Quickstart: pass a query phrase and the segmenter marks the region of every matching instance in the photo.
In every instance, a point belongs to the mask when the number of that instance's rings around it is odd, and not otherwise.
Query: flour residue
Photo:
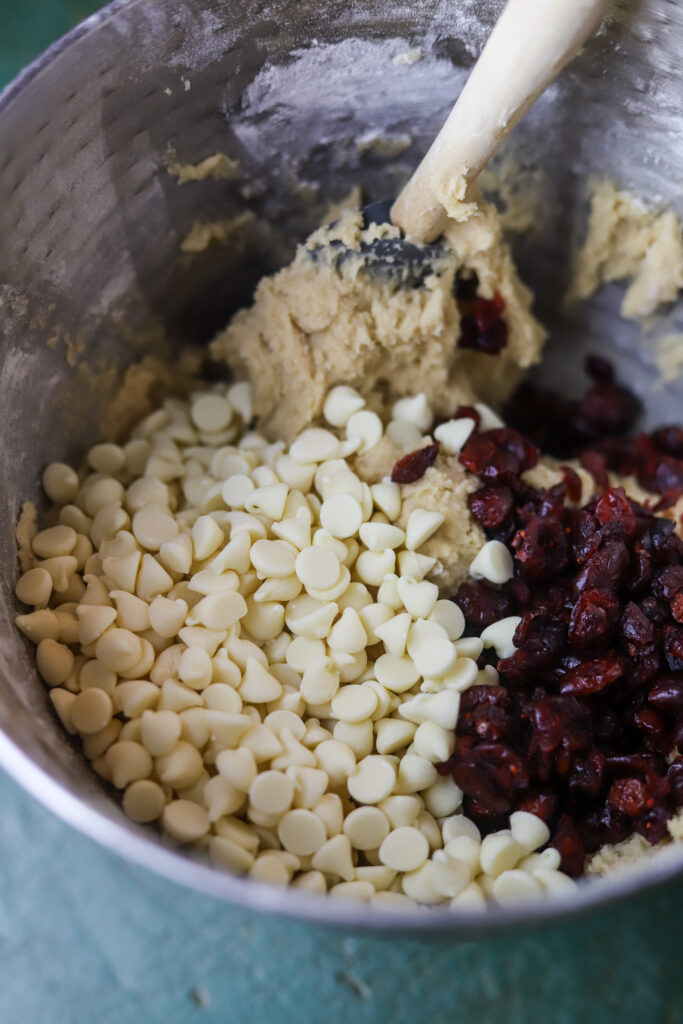
[[[610,180],[598,180],[591,184],[590,210],[586,238],[576,257],[568,301],[588,298],[604,283],[621,280],[629,282],[620,308],[623,317],[636,319],[649,316],[662,306],[675,300],[683,284],[683,234],[680,222],[673,211],[655,209],[628,192],[619,189]]]
[[[177,160],[174,153],[170,150],[166,165],[168,173],[177,179],[179,185],[208,179],[221,180],[233,180],[239,176],[241,170],[239,161],[222,152],[215,153],[196,163],[183,163]]]

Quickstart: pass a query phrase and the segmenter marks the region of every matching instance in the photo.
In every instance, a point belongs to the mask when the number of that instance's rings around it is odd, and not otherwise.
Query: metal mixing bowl
[[[196,0],[119,0],[85,22],[30,67],[0,97],[0,387],[2,503],[0,507],[0,762],[22,785],[60,816],[108,847],[178,882],[256,909],[360,928],[443,931],[462,936],[578,911],[663,882],[683,869],[677,854],[619,882],[587,884],[573,901],[471,915],[418,911],[387,916],[353,904],[265,887],[221,873],[168,847],[154,832],[132,825],[63,735],[36,674],[32,647],[14,629],[16,556],[13,528],[23,499],[41,500],[38,483],[42,467],[52,459],[78,459],[102,434],[102,410],[119,371],[154,346],[171,362],[181,342],[203,343],[250,294],[259,276],[284,262],[332,197],[338,198],[359,181],[371,199],[394,195],[442,122],[502,5],[501,0],[356,0],[351,4],[330,0]],[[515,245],[522,274],[539,295],[538,311],[553,333],[545,370],[571,387],[584,350],[597,348],[616,356],[622,376],[647,396],[656,378],[640,328],[618,319],[619,287],[613,286],[570,314],[560,313],[572,233],[585,222],[584,180],[591,174],[610,175],[642,195],[664,200],[683,213],[678,179],[683,102],[678,56],[683,35],[683,15],[675,0],[655,0],[623,8],[518,128],[507,151],[545,171],[540,231]],[[236,180],[179,185],[166,169],[169,148],[183,161],[194,162],[219,150],[239,160],[241,171]],[[196,220],[230,219],[247,208],[256,216],[233,243],[190,256],[178,246]],[[681,387],[657,391],[654,420],[680,417]],[[399,155],[390,156],[377,137],[410,137]],[[396,54],[421,47],[424,59],[411,65],[394,64]]]

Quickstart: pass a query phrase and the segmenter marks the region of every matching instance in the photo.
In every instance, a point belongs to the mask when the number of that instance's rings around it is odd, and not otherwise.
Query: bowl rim
[[[120,858],[188,889],[260,913],[276,915],[323,926],[389,936],[395,934],[468,940],[498,935],[517,929],[562,922],[654,891],[683,874],[683,856],[668,856],[612,878],[583,882],[573,895],[517,907],[491,907],[485,911],[454,911],[438,908],[402,911],[376,909],[360,903],[265,884],[225,873],[164,845],[155,838],[148,837],[143,830],[115,820],[96,807],[91,806],[36,763],[0,726],[0,766],[27,792],[57,817]],[[48,47],[0,92],[0,116],[32,81],[82,38],[99,29],[123,10],[136,6],[145,0],[112,0]]]

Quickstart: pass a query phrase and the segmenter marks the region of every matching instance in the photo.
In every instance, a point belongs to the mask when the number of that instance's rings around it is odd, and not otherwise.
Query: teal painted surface
[[[248,914],[180,889],[124,863],[65,826],[0,773],[0,1024],[250,1024],[540,1024],[678,1024],[683,1021],[683,976],[680,935],[683,918],[683,884],[574,923],[482,943],[419,943],[395,937],[383,940],[344,935]],[[0,0],[0,87],[72,24],[96,8],[92,0]]]
[[[0,0],[0,89],[55,40],[64,34],[79,21],[103,5],[95,0]]]
[[[561,928],[556,926],[484,943],[430,943],[351,936],[246,913],[176,887],[123,862],[66,827],[4,777],[0,776],[0,1020],[5,1024],[272,1024],[585,1024],[678,1024],[683,1018],[680,927],[683,911],[683,885]]]

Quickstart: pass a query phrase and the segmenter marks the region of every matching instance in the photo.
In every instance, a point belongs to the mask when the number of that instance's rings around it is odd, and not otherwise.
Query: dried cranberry
[[[605,771],[611,778],[635,775],[643,778],[649,782],[653,781],[661,772],[663,765],[662,758],[653,753],[637,753],[632,754],[611,754],[605,757]]]
[[[587,374],[593,381],[605,384],[612,384],[615,380],[615,375],[613,367],[607,360],[598,356],[591,354],[586,357],[585,364],[585,369]]]
[[[522,682],[549,664],[563,652],[566,641],[566,628],[563,623],[554,621],[548,614],[535,611],[525,613],[515,632],[513,642],[517,649],[510,657],[499,661],[498,670],[514,680]]]
[[[538,462],[540,455],[540,451],[517,431],[505,427],[491,430],[484,435],[498,447],[506,451],[516,459],[518,464],[518,474],[534,467]]]
[[[643,550],[639,549],[635,551],[631,570],[627,577],[626,584],[628,593],[632,595],[638,595],[643,593],[649,585],[652,578],[652,560],[650,555]]]
[[[596,797],[600,794],[604,781],[604,756],[597,750],[593,750],[585,757],[579,757],[574,760],[568,775],[568,787],[570,795],[574,798]]]
[[[567,488],[567,495],[572,502],[577,502],[581,499],[583,485],[580,477],[574,469],[568,466],[561,466],[560,469]]]
[[[677,495],[683,491],[683,464],[681,460],[665,456],[660,459],[653,468],[652,472],[646,477],[648,488],[656,493]]]
[[[652,844],[660,843],[668,834],[667,822],[671,815],[669,809],[661,804],[656,804],[642,816],[633,820],[633,830],[645,838]]]
[[[645,708],[634,711],[633,720],[634,725],[643,735],[643,740],[647,748],[667,755],[672,749],[673,745],[671,731],[662,715],[651,709]]]
[[[637,521],[630,503],[626,497],[624,489],[619,487],[609,489],[600,497],[595,506],[595,516],[601,524],[617,522],[628,538],[633,539],[637,531]]]
[[[571,696],[550,696],[537,689],[529,700],[522,701],[522,708],[531,728],[531,734],[528,750],[532,757],[538,750],[544,754],[562,751],[584,751],[591,745],[591,730],[590,715],[586,707],[581,704]]]
[[[622,433],[631,428],[637,419],[641,409],[640,402],[632,392],[613,382],[597,381],[588,390],[580,402],[577,419],[578,432],[589,439],[598,438],[605,435],[614,435]]]
[[[484,581],[462,584],[455,596],[455,600],[464,614],[468,627],[474,634],[479,635],[483,629],[500,619],[513,614],[513,606],[511,600],[503,591]]]
[[[627,659],[625,663],[625,679],[630,689],[635,690],[649,685],[661,670],[661,658],[657,650],[649,651],[637,653],[632,659]]]
[[[555,816],[558,800],[557,794],[549,790],[541,791],[531,792],[525,796],[518,805],[517,809],[523,811],[534,814],[550,826]]]
[[[571,549],[573,557],[579,564],[583,564],[598,549],[600,542],[599,523],[596,517],[583,508],[578,513],[573,522],[571,537]]]
[[[507,345],[508,341],[508,329],[506,323],[502,320],[498,320],[479,334],[477,348],[479,352],[492,356],[499,355]]]
[[[584,816],[580,817],[577,822],[578,827],[587,852],[592,852],[604,843],[616,843],[626,838],[633,831],[633,824],[623,815],[612,807],[609,801],[605,800]]]
[[[458,345],[460,349],[478,350],[480,334],[473,316],[469,315],[461,316],[460,327],[460,336],[458,340]]]
[[[505,308],[505,301],[500,293],[496,293],[492,299],[476,298],[474,305],[474,316],[477,326],[480,331],[485,331],[493,324],[499,320]]]
[[[581,453],[579,457],[581,464],[592,476],[597,486],[601,490],[606,490],[608,486],[609,482],[607,470],[607,462],[604,456],[595,451],[586,451]]]
[[[683,459],[683,426],[676,425],[661,428],[652,433],[652,439],[656,447],[664,453],[679,459]]]
[[[524,529],[519,531],[512,540],[512,546],[516,552],[515,556],[521,568],[523,578],[530,581],[538,581],[549,580],[563,571],[568,564],[568,541],[566,531],[559,522],[534,517],[526,525]]]
[[[590,589],[581,593],[572,611],[568,631],[568,642],[579,650],[595,649],[610,641],[618,623],[620,612],[620,603],[609,591]]]
[[[572,819],[565,813],[561,817],[549,845],[557,849],[561,859],[561,869],[568,874],[575,877],[582,873],[585,854],[583,841]]]
[[[443,422],[465,418],[472,419],[475,423],[475,431],[479,430],[481,422],[481,416],[479,411],[472,406],[459,406],[452,415],[444,418]]]
[[[511,516],[514,504],[514,498],[513,493],[509,487],[501,483],[491,483],[481,488],[469,496],[469,505],[474,519],[485,529],[491,531],[499,530]]]
[[[392,471],[391,480],[396,483],[407,484],[415,482],[421,478],[429,467],[433,465],[438,455],[440,446],[438,441],[423,448],[407,454],[396,462]]]
[[[643,781],[637,778],[624,778],[614,782],[609,790],[608,799],[614,809],[631,818],[638,817],[651,808],[654,804]]]
[[[453,778],[457,785],[470,797],[475,799],[488,810],[497,813],[507,812],[513,808],[515,794],[527,788],[529,781],[529,775],[522,758],[509,747],[503,744],[481,743],[473,748],[468,754],[462,754],[453,768]]]
[[[583,567],[576,576],[574,582],[574,588],[577,593],[587,590],[594,590],[617,591],[621,586],[627,577],[630,565],[630,559],[628,549],[622,540],[608,540],[596,552],[587,559]]]
[[[626,606],[623,613],[620,626],[622,639],[632,656],[642,648],[651,647],[655,639],[655,629],[653,623],[635,603],[629,602]]]
[[[499,477],[504,480],[514,478],[519,472],[519,461],[504,449],[500,449],[487,433],[471,435],[459,456],[459,461],[470,472],[484,479],[495,479]]]
[[[652,588],[655,596],[667,601],[671,601],[677,596],[683,593],[683,564],[667,566],[661,570],[653,580]]]
[[[468,688],[462,695],[460,705],[461,711],[466,712],[471,711],[478,707],[485,705],[507,707],[511,701],[508,692],[505,688],[500,686],[479,685],[475,685]]]
[[[669,668],[672,672],[676,671],[683,670],[683,627],[671,625],[666,625],[663,631],[663,644],[665,657]]]
[[[599,692],[622,676],[624,672],[623,663],[618,659],[598,658],[584,662],[567,672],[562,681],[560,692],[566,695],[579,695],[583,696]]]
[[[501,428],[470,436],[459,457],[461,464],[472,473],[488,480],[499,479],[507,481],[516,479],[520,473],[536,464],[539,457],[539,450],[515,431],[505,428]]]
[[[675,803],[677,807],[683,805],[683,757],[679,756],[670,764],[667,774],[671,792]]]

